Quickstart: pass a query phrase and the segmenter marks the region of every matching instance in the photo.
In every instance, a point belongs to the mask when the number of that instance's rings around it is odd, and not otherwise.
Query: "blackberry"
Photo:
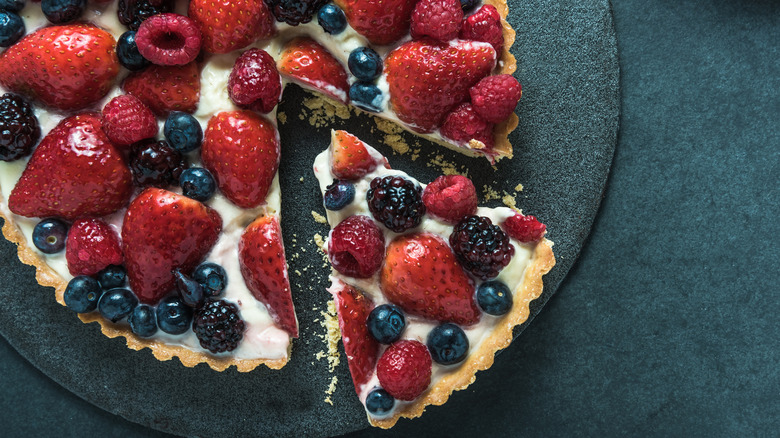
[[[368,206],[374,218],[385,225],[390,230],[399,233],[418,226],[421,222],[426,209],[421,196],[422,188],[414,182],[399,176],[376,177],[371,183],[367,195]]]
[[[130,158],[130,165],[136,185],[143,187],[152,186],[163,188],[174,184],[178,185],[181,174],[188,167],[181,153],[175,150],[165,141],[157,141],[149,138],[134,145]]]
[[[0,99],[0,160],[7,161],[12,161],[30,154],[41,135],[40,126],[31,106],[21,97],[7,92]]]
[[[286,23],[293,26],[297,26],[298,24],[310,22],[319,9],[329,1],[327,0],[265,0],[265,1],[277,21]]]
[[[132,30],[137,31],[142,22],[152,16],[161,13],[173,11],[174,0],[119,0],[118,5],[118,17],[120,22]]]
[[[236,305],[223,300],[209,300],[195,312],[192,328],[199,340],[202,347],[216,353],[235,350],[242,339],[245,328],[245,324],[238,314],[238,309]]]
[[[449,238],[450,245],[463,268],[479,279],[486,280],[496,277],[501,270],[509,263],[514,253],[514,248],[510,243],[508,237],[500,227],[492,224],[490,218],[470,215],[461,220],[454,228]]]

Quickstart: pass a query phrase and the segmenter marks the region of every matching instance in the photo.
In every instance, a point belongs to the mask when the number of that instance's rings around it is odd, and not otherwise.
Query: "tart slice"
[[[542,278],[555,264],[551,241],[544,238],[547,229],[535,218],[506,207],[490,208],[478,207],[476,191],[470,180],[462,176],[441,176],[426,186],[403,172],[391,169],[379,152],[345,131],[333,131],[331,147],[317,156],[314,167],[331,227],[326,249],[332,268],[330,291],[335,300],[343,342],[354,386],[372,425],[389,429],[401,417],[418,417],[428,404],[442,405],[453,391],[463,389],[474,381],[475,372],[491,367],[496,352],[510,345],[513,328],[528,319],[530,301],[542,295]]]

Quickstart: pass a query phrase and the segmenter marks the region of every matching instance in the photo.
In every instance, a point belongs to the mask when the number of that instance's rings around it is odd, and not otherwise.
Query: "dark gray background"
[[[778,214],[779,149],[778,118],[780,15],[777,1],[726,1],[673,2],[613,0],[620,56],[622,109],[620,137],[607,190],[598,219],[580,259],[554,297],[524,333],[497,360],[495,367],[478,377],[478,386],[502,388],[492,399],[473,387],[458,393],[446,407],[432,408],[420,419],[402,422],[386,435],[426,434],[443,436],[520,435],[774,435],[780,425],[778,350]],[[156,436],[156,432],[128,422],[92,406],[49,380],[2,341],[0,348],[0,414],[6,434],[14,436],[30,434]],[[354,435],[380,435],[375,430]]]

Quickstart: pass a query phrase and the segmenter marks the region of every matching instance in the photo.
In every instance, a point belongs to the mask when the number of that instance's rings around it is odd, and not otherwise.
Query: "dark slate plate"
[[[318,189],[310,169],[313,157],[329,143],[329,128],[314,128],[298,119],[302,99],[310,96],[294,86],[288,88],[280,110],[286,113],[289,121],[281,126],[283,161],[280,171],[282,186],[286,188],[283,198],[285,242],[289,252],[300,256],[289,260],[302,337],[294,343],[292,361],[280,372],[261,367],[245,375],[232,369],[218,374],[205,365],[185,369],[178,361],[158,362],[148,350],[137,352],[127,349],[122,338],[110,340],[101,335],[97,324],[83,325],[70,311],[54,302],[52,290],[36,284],[33,268],[19,264],[13,244],[1,241],[2,258],[0,331],[24,357],[58,383],[97,406],[135,422],[172,433],[192,436],[283,435],[328,436],[367,427],[364,411],[354,394],[345,360],[335,371],[339,383],[333,397],[334,407],[323,402],[331,377],[325,360],[315,360],[315,354],[325,348],[319,336],[326,332],[316,320],[328,297],[326,287],[327,269],[310,238],[316,233],[327,234],[327,227],[312,221],[311,210],[322,211]],[[486,162],[467,158],[430,144],[415,162],[408,155],[394,156],[369,118],[356,116],[346,121],[337,118],[334,127],[349,129],[390,156],[390,163],[427,183],[439,175],[440,169],[426,164],[435,155],[468,170],[480,192],[484,185],[513,194],[518,182],[525,188],[517,197],[518,207],[546,221],[559,263],[545,279],[545,293],[532,304],[531,315],[535,316],[571,268],[589,231],[604,190],[616,142],[619,104],[617,51],[609,1],[569,1],[535,0],[511,5],[510,21],[519,34],[512,50],[518,60],[517,76],[524,86],[524,96],[518,108],[521,124],[511,137],[516,158],[500,163],[495,171]],[[493,391],[476,381],[471,390]]]

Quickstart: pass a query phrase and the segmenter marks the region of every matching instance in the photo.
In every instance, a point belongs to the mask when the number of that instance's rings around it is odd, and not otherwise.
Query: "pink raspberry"
[[[182,66],[194,61],[200,52],[202,40],[201,33],[195,22],[185,16],[173,13],[164,13],[155,15],[145,20],[138,29],[135,40],[140,54],[154,64],[166,66]]]
[[[485,120],[492,123],[500,123],[507,119],[514,111],[522,95],[522,88],[519,82],[511,75],[504,74],[485,77],[469,90],[473,107],[476,112]]]
[[[334,269],[344,275],[357,278],[367,278],[373,275],[381,266],[384,258],[385,248],[384,236],[374,221],[367,216],[359,215],[353,215],[338,224],[331,232],[328,244],[328,256]]]
[[[535,217],[530,215],[525,216],[517,212],[515,215],[505,220],[502,226],[509,236],[524,243],[530,243],[540,240],[544,235],[546,231],[546,226],[538,221]]]
[[[422,198],[428,212],[450,224],[457,224],[464,216],[476,214],[478,202],[475,186],[469,178],[459,175],[442,175],[429,184],[424,190]]]
[[[68,234],[66,246],[66,258],[69,271],[73,276],[84,275],[93,275],[110,265],[121,265],[124,259],[117,232],[106,223],[98,219],[78,219],[71,227]]]
[[[420,396],[430,385],[432,370],[432,360],[427,347],[417,340],[403,340],[395,343],[385,350],[377,363],[377,377],[382,388],[395,398],[399,400],[410,401]]]
[[[102,111],[102,127],[104,132],[115,145],[129,145],[145,139],[155,137],[158,131],[158,126],[156,118],[153,112],[137,98],[131,95],[121,95],[114,98],[106,104]]]
[[[464,20],[461,27],[459,37],[463,39],[479,41],[490,43],[494,48],[500,58],[504,44],[503,30],[501,22],[501,18],[495,7],[491,5],[483,5],[479,10]]]
[[[489,123],[479,116],[472,105],[468,103],[464,103],[456,107],[452,112],[448,114],[440,130],[443,136],[459,144],[464,145],[468,144],[471,139],[482,142],[487,150],[491,150],[494,145],[493,130],[493,124]]]
[[[431,37],[437,40],[444,42],[457,38],[461,23],[464,15],[459,0],[421,0],[416,4],[411,17],[411,34],[414,39],[420,39],[426,36]]]
[[[279,101],[281,93],[281,79],[274,60],[268,53],[263,50],[254,48],[244,52],[236,61],[229,77],[228,88],[229,96],[236,105],[264,113],[272,111]]]

